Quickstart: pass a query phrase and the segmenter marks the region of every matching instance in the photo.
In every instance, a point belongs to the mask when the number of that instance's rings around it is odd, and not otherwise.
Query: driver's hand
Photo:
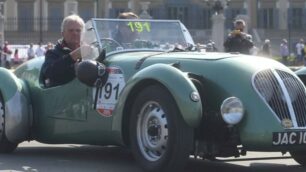
[[[89,45],[82,45],[80,48],[81,53],[81,57],[84,58],[89,58],[87,57],[91,55],[93,51],[93,47]]]
[[[83,45],[81,46],[75,50],[70,53],[70,55],[74,61],[77,61],[83,58],[88,56],[92,53],[93,49],[93,47],[89,45]]]
[[[82,58],[81,55],[80,47],[76,49],[71,52],[70,53],[71,58],[75,61],[75,62],[81,59]]]

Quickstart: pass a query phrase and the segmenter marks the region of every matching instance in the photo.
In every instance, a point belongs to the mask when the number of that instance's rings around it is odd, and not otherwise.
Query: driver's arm
[[[42,71],[47,85],[52,86],[63,84],[64,84],[72,80],[75,76],[75,74],[74,65],[77,60],[75,59],[76,55],[70,53],[64,54],[58,53],[54,51],[47,51],[45,57],[45,63],[43,64]]]

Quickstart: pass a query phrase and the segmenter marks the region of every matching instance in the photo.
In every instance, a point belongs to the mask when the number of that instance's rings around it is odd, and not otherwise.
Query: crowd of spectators
[[[4,67],[9,69],[18,65],[28,60],[39,57],[44,56],[47,50],[52,49],[53,49],[54,45],[50,42],[46,44],[44,44],[40,43],[36,45],[32,43],[28,45],[10,45],[8,41],[5,41],[3,45],[1,46],[0,47],[0,67]]]

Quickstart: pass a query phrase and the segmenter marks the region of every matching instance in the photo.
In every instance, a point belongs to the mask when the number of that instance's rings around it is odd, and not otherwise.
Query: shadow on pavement
[[[49,147],[45,146],[37,147],[18,147],[15,152],[11,154],[0,154],[0,171],[16,171],[33,172],[31,171],[40,172],[71,172],[69,171],[78,172],[143,172],[141,170],[135,161],[130,151],[126,149],[118,147],[85,146],[69,145],[65,147]],[[236,172],[301,172],[305,172],[305,169],[297,165],[288,165],[269,163],[271,162],[264,163],[256,161],[248,163],[249,165],[232,164],[232,162],[220,161],[214,161],[190,159],[183,171],[190,172],[229,172],[227,171]],[[242,162],[242,160],[236,162]]]
[[[187,171],[198,172],[204,172],[202,171],[209,172],[229,172],[227,171],[236,172],[289,172],[287,171],[294,172],[305,172],[306,169],[298,165],[287,165],[271,163],[267,162],[263,163],[259,162],[250,162],[249,165],[242,165],[232,164],[226,161],[218,161],[198,160],[190,159],[185,170],[187,172]],[[240,161],[235,161],[238,162],[242,162]],[[278,159],[282,159],[284,158],[280,158]],[[244,161],[243,158],[242,161]]]

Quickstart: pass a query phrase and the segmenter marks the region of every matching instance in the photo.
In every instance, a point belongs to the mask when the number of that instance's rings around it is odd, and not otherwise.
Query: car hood
[[[288,71],[292,71],[282,64],[272,59],[267,58],[263,57],[232,53],[193,52],[144,52],[133,52],[113,54],[107,58],[107,61],[117,62],[118,64],[123,63],[130,68],[137,68],[136,63],[140,69],[149,66],[156,63],[179,63],[183,66],[192,66],[191,71],[195,69],[195,66],[200,65],[199,68],[202,70],[200,71],[221,69],[226,66],[235,69],[247,70],[248,71],[252,70],[253,72],[267,68],[272,68],[270,67],[281,69]],[[189,68],[183,71],[189,72]]]
[[[241,54],[221,53],[215,53],[211,52],[207,53],[203,52],[163,52],[155,51],[157,52],[147,51],[143,51],[139,52],[131,51],[132,52],[117,53],[110,55],[113,56],[119,57],[121,56],[125,58],[133,59],[134,58],[141,58],[145,57],[147,58],[156,57],[171,58],[196,59],[215,60],[221,59],[234,57]]]

